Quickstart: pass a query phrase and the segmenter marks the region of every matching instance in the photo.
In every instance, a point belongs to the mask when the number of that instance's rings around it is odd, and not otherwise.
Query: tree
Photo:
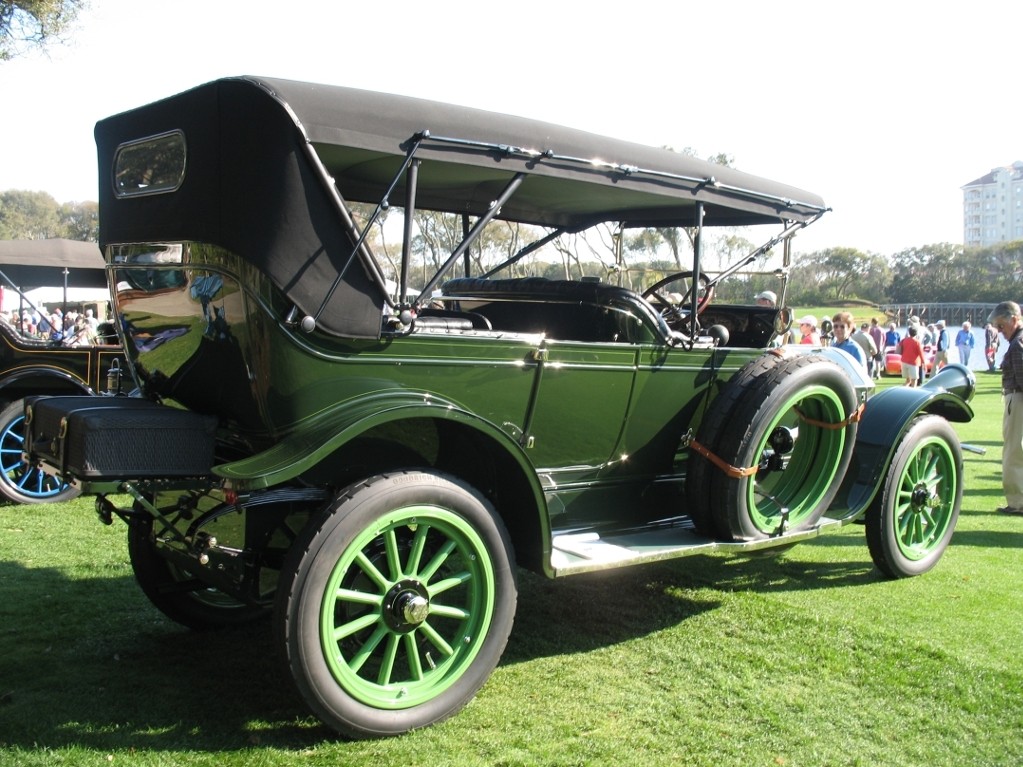
[[[832,248],[818,252],[814,265],[818,279],[818,283],[824,290],[827,297],[837,300],[849,297],[851,287],[866,265],[865,253],[853,248],[841,248]]]
[[[410,282],[416,287],[422,287],[447,260],[464,238],[466,223],[470,226],[475,223],[475,218],[463,223],[462,215],[428,210],[416,210],[414,218],[413,234],[410,246]],[[482,274],[517,253],[525,242],[541,236],[530,227],[514,222],[498,221],[487,227],[466,252],[473,274]],[[405,209],[394,206],[378,219],[366,242],[369,248],[389,269],[387,276],[396,279],[400,268]],[[357,224],[361,229],[369,219],[373,206],[362,204],[351,204],[351,208]],[[525,266],[535,262],[536,255],[532,254],[523,260],[527,263],[513,265],[505,276],[526,275]],[[446,278],[463,275],[464,270],[462,260],[451,266]]]
[[[0,239],[36,239],[63,238],[94,242],[98,240],[98,204],[91,202],[58,204],[52,196],[45,192],[37,191],[10,190],[0,193]]]
[[[976,259],[976,267],[969,270],[965,281],[972,289],[975,301],[998,302],[1009,298],[1017,301],[1023,292],[1023,240],[999,243],[982,249],[969,251],[963,255]]]
[[[969,271],[961,244],[939,243],[903,250],[892,257],[892,280],[890,288],[890,299],[897,303],[936,302],[952,302],[964,300],[977,300],[970,295],[974,288],[964,282]]]
[[[716,300],[736,303],[753,302],[757,292],[766,289],[778,290],[778,283],[775,278],[746,274],[745,270],[719,282],[716,288]],[[733,264],[737,263],[756,250],[755,244],[742,235],[742,229],[728,227],[717,234],[708,244],[708,252],[716,254],[717,270],[722,270]],[[713,268],[709,258],[705,258],[703,266],[704,270],[708,272]],[[748,266],[749,271],[760,267],[758,263]]]
[[[0,0],[0,61],[6,61],[37,47],[44,47],[52,42],[60,42],[87,3],[87,0]]]
[[[647,256],[658,251],[661,246],[668,247],[678,271],[684,271],[682,255],[683,241],[686,241],[687,256],[686,261],[691,261],[687,254],[692,252],[693,247],[691,230],[678,227],[657,227],[638,230],[634,233],[627,236],[624,247],[626,258],[631,254],[640,254]]]
[[[71,202],[60,205],[59,216],[63,229],[62,236],[68,239],[93,242],[97,242],[99,237],[98,206],[97,202],[88,201],[84,202]]]
[[[889,268],[881,256],[868,254],[854,248],[836,247],[801,255],[795,260],[791,275],[791,287],[790,300],[801,303],[828,303],[854,298],[864,299],[879,302],[883,300]]]
[[[561,256],[563,271],[559,279],[581,279],[588,276],[598,277],[603,280],[619,271],[615,255],[616,231],[606,225],[599,225],[587,231],[563,235],[552,242],[550,247]],[[628,281],[630,276],[627,272],[624,276]]]
[[[62,236],[57,201],[46,192],[35,191],[10,190],[0,194],[0,239],[39,239],[52,238]]]

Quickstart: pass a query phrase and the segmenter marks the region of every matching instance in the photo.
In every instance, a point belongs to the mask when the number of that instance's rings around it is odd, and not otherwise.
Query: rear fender
[[[505,489],[517,488],[504,497],[506,508],[498,508],[512,534],[521,564],[537,572],[550,574],[552,536],[545,496],[534,468],[517,442],[494,424],[462,409],[456,404],[424,392],[390,391],[371,395],[354,402],[348,401],[308,420],[271,448],[247,458],[213,467],[214,473],[224,479],[226,487],[243,492],[265,488],[295,479],[315,467],[349,442],[372,429],[387,423],[411,419],[444,420],[474,431],[515,463],[518,476],[505,475]],[[536,513],[523,514],[526,504]]]
[[[962,365],[953,364],[945,367],[922,387],[914,388],[894,386],[875,394],[867,403],[859,426],[851,464],[828,516],[850,519],[862,515],[875,497],[889,468],[894,452],[913,419],[922,414],[935,414],[953,422],[969,422],[974,416],[969,404],[977,387],[974,374]]]
[[[468,425],[498,443],[511,455],[526,474],[531,475],[537,497],[543,497],[535,472],[520,446],[504,431],[453,403],[426,392],[388,391],[371,395],[355,401],[346,401],[305,421],[271,448],[247,458],[213,467],[214,473],[227,481],[229,486],[244,491],[265,488],[292,480],[310,469],[341,446],[370,429],[392,421],[416,418],[442,419]]]
[[[30,387],[37,393],[52,391],[66,392],[71,391],[90,395],[95,393],[85,381],[61,368],[42,365],[32,365],[4,375],[0,383],[0,398],[10,396],[2,393],[9,389]]]

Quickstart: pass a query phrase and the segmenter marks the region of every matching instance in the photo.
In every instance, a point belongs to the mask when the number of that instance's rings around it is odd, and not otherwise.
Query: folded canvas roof
[[[226,247],[263,269],[303,313],[317,313],[317,326],[330,333],[360,337],[377,337],[385,282],[379,265],[365,252],[353,253],[353,233],[344,220],[344,202],[404,204],[406,178],[402,172],[410,154],[418,161],[415,205],[422,208],[483,217],[517,176],[520,184],[501,205],[497,218],[550,227],[581,228],[608,220],[635,226],[694,226],[699,204],[707,226],[810,221],[826,209],[820,196],[664,149],[648,147],[534,120],[413,98],[340,87],[256,77],[226,78],[99,122],[96,127],[100,175],[100,243],[199,241]],[[169,134],[183,147],[180,183],[165,190],[119,189],[115,166],[120,148]]]

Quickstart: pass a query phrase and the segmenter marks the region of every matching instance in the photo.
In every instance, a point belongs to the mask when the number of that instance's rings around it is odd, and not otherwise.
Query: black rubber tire
[[[19,399],[8,404],[0,413],[0,495],[17,504],[36,504],[61,502],[75,498],[80,494],[80,490],[44,473],[21,459],[20,454],[25,442],[24,419],[24,399]]]
[[[319,521],[310,525],[291,550],[282,571],[275,609],[275,630],[296,687],[314,713],[326,724],[351,739],[391,736],[433,724],[459,711],[488,679],[504,651],[514,618],[517,596],[511,544],[502,522],[484,498],[457,479],[427,470],[380,475],[354,484],[342,492]],[[422,561],[442,563],[437,570],[421,569]],[[420,601],[411,617],[406,607],[414,597]]]
[[[839,365],[821,356],[801,356],[784,360],[750,381],[722,427],[715,454],[733,466],[747,468],[759,465],[768,454],[768,440],[784,426],[795,436],[792,448],[782,455],[784,468],[764,468],[750,477],[733,477],[715,467],[710,473],[708,499],[716,530],[724,540],[755,540],[812,527],[826,510],[837,493],[851,457],[856,431],[855,422],[834,430],[813,424],[819,422],[835,424],[847,421],[859,405],[855,389]]]
[[[786,358],[782,352],[769,352],[758,357],[745,365],[723,384],[720,391],[710,404],[697,431],[696,440],[715,455],[732,412],[753,381],[771,370]],[[711,477],[720,470],[694,451],[688,458],[686,484],[687,510],[698,533],[710,537],[728,539],[729,531],[718,529],[711,501],[710,488]]]
[[[963,491],[963,458],[958,436],[945,419],[935,415],[923,415],[915,418],[898,443],[882,487],[869,508],[865,518],[867,545],[874,563],[882,573],[891,578],[911,577],[928,571],[938,562],[950,542],[959,516]]]
[[[153,605],[171,620],[197,631],[207,631],[243,625],[270,615],[270,608],[240,601],[216,589],[205,587],[189,574],[181,570],[159,555],[153,540],[153,521],[151,517],[141,515],[132,519],[128,526],[128,553],[137,583]]]

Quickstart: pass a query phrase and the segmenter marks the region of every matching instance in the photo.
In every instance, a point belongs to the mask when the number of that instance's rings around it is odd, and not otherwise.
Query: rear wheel
[[[377,476],[348,488],[337,498],[320,523],[310,525],[285,564],[278,593],[276,624],[295,684],[311,708],[328,725],[350,737],[373,737],[397,734],[438,722],[462,708],[484,683],[500,659],[512,625],[517,595],[507,533],[489,504],[466,485],[431,471]]]
[[[245,603],[219,590],[208,586],[160,555],[153,534],[153,517],[139,515],[131,520],[128,529],[128,554],[138,584],[154,606],[177,623],[199,631],[211,630],[241,625],[265,616],[270,612],[266,607]]]
[[[866,529],[868,548],[877,567],[887,576],[897,578],[918,575],[932,568],[941,557],[950,542],[959,514],[962,497],[962,455],[957,435],[949,424],[939,416],[925,415],[916,418],[898,444],[882,489],[867,512]]]
[[[79,490],[25,462],[22,457],[25,439],[24,400],[19,399],[9,404],[0,414],[0,493],[10,501],[22,504],[33,504],[65,501],[79,496]]]

